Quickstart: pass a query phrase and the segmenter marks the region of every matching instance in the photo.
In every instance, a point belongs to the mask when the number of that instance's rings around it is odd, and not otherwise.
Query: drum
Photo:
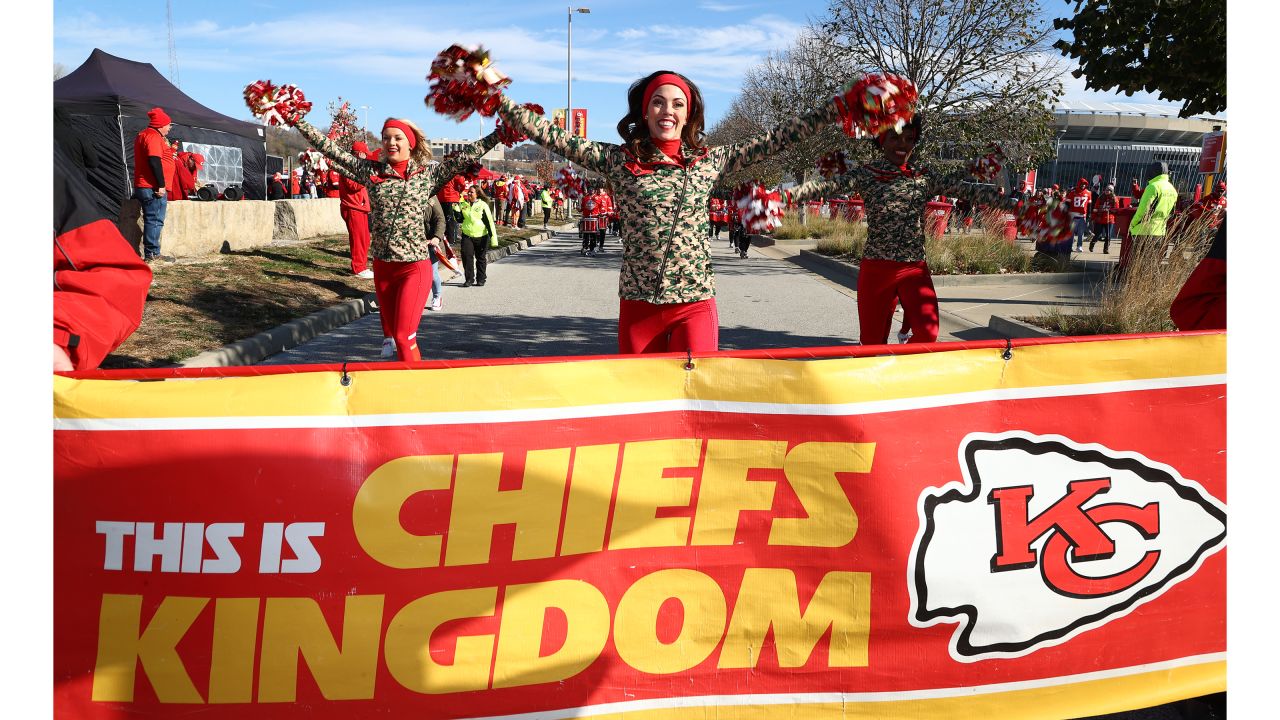
[[[727,223],[729,219],[728,211],[714,211],[710,213],[710,221],[716,223]]]
[[[585,217],[581,219],[580,228],[581,232],[586,233],[593,233],[601,230],[602,220],[597,217]]]

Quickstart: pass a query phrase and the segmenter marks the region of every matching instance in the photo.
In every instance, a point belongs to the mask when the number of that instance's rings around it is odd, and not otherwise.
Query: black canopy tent
[[[240,148],[243,166],[243,191],[246,199],[263,200],[266,196],[266,157],[265,134],[262,126],[228,117],[199,104],[168,81],[150,64],[129,60],[95,49],[80,67],[54,83],[54,104],[70,113],[72,126],[98,150],[99,166],[89,173],[91,182],[100,193],[99,202],[112,216],[119,212],[120,203],[132,193],[134,137],[148,125],[147,111],[154,107],[162,107],[174,121],[170,136],[187,142]]]

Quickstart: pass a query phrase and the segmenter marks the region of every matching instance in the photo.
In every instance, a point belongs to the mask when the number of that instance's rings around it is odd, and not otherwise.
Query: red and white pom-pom
[[[992,182],[997,178],[1002,169],[1003,150],[997,145],[992,144],[990,151],[977,160],[971,161],[967,164],[967,169],[974,178],[983,182]]]
[[[874,137],[889,129],[900,131],[913,118],[918,97],[917,87],[908,79],[891,73],[867,75],[852,85],[836,99],[837,108],[841,116],[843,129],[848,136],[859,137],[859,130]]]
[[[269,80],[258,80],[245,87],[244,94],[246,104],[254,115],[262,119],[269,125],[293,125],[311,110],[313,104],[306,100],[302,91],[293,85],[274,86]]]
[[[307,169],[313,173],[327,173],[329,170],[329,165],[327,160],[320,152],[313,150],[307,150],[299,153],[298,158],[299,166]]]
[[[1067,202],[1059,202],[1052,207],[1045,210],[1040,224],[1033,233],[1037,243],[1048,244],[1056,244],[1069,241],[1072,236],[1071,218]]]
[[[580,197],[584,194],[584,180],[567,167],[561,169],[557,178],[556,183],[557,187],[570,199],[576,199]]]
[[[499,134],[498,139],[506,146],[511,147],[528,139],[527,135],[521,133],[504,123],[502,117],[498,116],[495,122],[495,128]],[[545,115],[545,111],[543,107],[535,103],[524,103],[523,107],[539,115]]]
[[[432,84],[424,100],[425,104],[437,112],[461,122],[475,112],[487,117],[495,113],[505,86],[510,84],[511,80],[491,66],[489,52],[480,46],[453,45],[438,54],[432,62],[430,72],[426,79]]]
[[[846,154],[843,150],[838,150],[821,157],[817,162],[817,168],[819,173],[825,178],[829,179],[837,175],[845,175],[848,171],[848,166]]]
[[[777,190],[770,191],[758,182],[751,182],[740,185],[734,192],[734,201],[740,220],[748,233],[756,234],[765,233],[781,225],[784,214],[781,192]]]
[[[1031,237],[1036,237],[1037,229],[1045,223],[1046,202],[1038,195],[1034,195],[1023,204],[1017,218],[1017,230],[1020,235]]]

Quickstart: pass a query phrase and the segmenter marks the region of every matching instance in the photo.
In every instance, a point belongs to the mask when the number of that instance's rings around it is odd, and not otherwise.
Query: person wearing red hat
[[[1089,209],[1093,199],[1088,182],[1085,178],[1080,178],[1075,188],[1068,192],[1065,199],[1068,205],[1072,226],[1072,238],[1077,252],[1082,252],[1084,239],[1088,233],[1087,220],[1089,213]]]
[[[431,285],[431,251],[445,232],[442,221],[438,231],[427,227],[431,200],[445,182],[471,166],[500,141],[498,129],[435,165],[426,135],[412,122],[402,118],[388,118],[382,126],[382,155],[380,161],[351,154],[302,118],[302,114],[296,111],[286,118],[313,146],[367,189],[370,201],[370,254],[373,259],[375,291],[384,328],[383,358],[395,354],[402,362],[422,359],[417,337]]]
[[[340,213],[348,229],[352,273],[363,279],[373,279],[373,272],[368,266],[368,254],[370,242],[369,222],[370,204],[367,188],[357,180],[348,176],[340,169],[342,176],[339,186]],[[357,158],[363,160],[368,158],[368,147],[364,141],[355,141],[351,147],[352,154]],[[335,163],[335,169],[341,167]]]
[[[605,177],[612,185],[621,222],[622,264],[619,280],[618,348],[621,354],[686,351],[701,352],[718,350],[719,324],[710,254],[708,217],[705,210],[712,189],[722,176],[753,164],[815,134],[840,118],[835,97],[782,125],[745,142],[713,147],[705,143],[703,98],[696,85],[678,73],[662,69],[633,82],[627,93],[628,111],[616,127],[623,144],[595,142],[573,135],[504,95],[496,109],[506,123],[536,143]]]
[[[175,160],[174,189],[169,201],[185,200],[196,191],[195,161],[192,152],[177,152]]]
[[[134,143],[134,155],[133,198],[139,201],[142,207],[143,223],[143,259],[149,261],[161,258],[160,237],[166,214],[168,189],[165,179],[173,175],[171,149],[167,141],[167,136],[172,127],[171,117],[161,108],[157,107],[148,111],[148,126],[137,134]]]

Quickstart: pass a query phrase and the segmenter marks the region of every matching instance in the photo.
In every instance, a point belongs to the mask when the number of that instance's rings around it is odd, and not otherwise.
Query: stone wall
[[[166,217],[160,240],[162,254],[178,257],[195,257],[233,250],[240,250],[263,246],[275,241],[296,241],[325,235],[346,234],[346,228],[339,211],[339,200],[331,197],[311,200],[302,200],[214,202],[184,201],[167,203]],[[138,201],[130,199],[124,202],[118,224],[124,237],[136,247],[141,248],[142,228],[141,207]]]

